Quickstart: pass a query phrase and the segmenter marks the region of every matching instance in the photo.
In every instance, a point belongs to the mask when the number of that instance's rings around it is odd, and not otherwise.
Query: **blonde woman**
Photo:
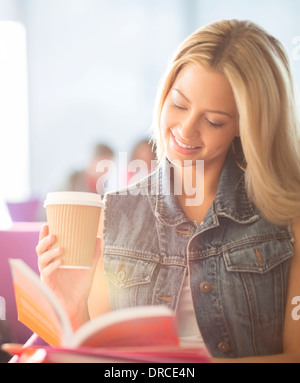
[[[300,323],[293,313],[297,309],[294,297],[300,296],[300,175],[299,134],[292,83],[288,61],[280,43],[253,22],[230,20],[217,22],[204,27],[192,34],[178,49],[167,71],[158,94],[154,122],[159,167],[153,174],[119,195],[110,193],[105,196],[104,227],[101,257],[97,267],[85,275],[59,269],[61,250],[51,250],[55,238],[49,236],[47,226],[43,228],[37,250],[41,275],[44,281],[58,294],[68,310],[75,327],[107,310],[131,306],[160,304],[167,305],[176,312],[182,342],[188,345],[205,343],[215,361],[278,361],[300,361]],[[191,189],[187,192],[185,180],[190,183]],[[95,265],[101,251],[96,250]]]

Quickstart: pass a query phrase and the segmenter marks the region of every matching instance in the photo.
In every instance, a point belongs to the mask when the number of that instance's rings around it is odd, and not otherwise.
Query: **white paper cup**
[[[92,264],[101,212],[102,204],[100,195],[95,193],[77,192],[55,192],[48,193],[44,205],[46,209],[47,219],[49,227],[49,234],[54,234],[57,239],[52,248],[59,247],[63,249],[62,262],[62,268],[90,268]]]

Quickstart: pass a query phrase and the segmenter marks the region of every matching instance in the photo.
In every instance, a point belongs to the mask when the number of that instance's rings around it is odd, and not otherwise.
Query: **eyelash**
[[[219,127],[219,129],[223,127],[225,124],[223,123],[218,124],[214,123],[213,123],[207,119],[205,119],[211,127],[218,129]]]
[[[181,107],[177,105],[173,102],[172,103],[172,107],[173,107],[180,110],[186,110],[186,108]]]
[[[222,123],[219,124],[215,123],[211,122],[211,121],[206,118],[207,119],[205,119],[210,126],[217,129],[223,128],[222,127],[226,124]],[[173,102],[172,103],[172,107],[179,110],[186,110],[186,108],[181,107],[177,105]]]

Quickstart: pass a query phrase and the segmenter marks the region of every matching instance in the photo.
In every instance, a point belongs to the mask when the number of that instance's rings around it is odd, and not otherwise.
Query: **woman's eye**
[[[211,121],[207,119],[206,120],[211,127],[217,128],[221,128],[226,124],[222,123],[214,123]]]
[[[173,101],[172,103],[172,107],[173,107],[180,110],[186,110],[186,108],[177,104],[176,105]]]

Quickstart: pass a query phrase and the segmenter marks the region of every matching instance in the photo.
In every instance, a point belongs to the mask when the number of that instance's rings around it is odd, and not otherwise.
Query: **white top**
[[[196,347],[203,346],[204,342],[201,334],[199,330],[196,318],[192,300],[191,292],[188,275],[186,275],[179,299],[177,311],[176,315],[178,320],[180,343],[182,346],[191,347],[195,346]]]

